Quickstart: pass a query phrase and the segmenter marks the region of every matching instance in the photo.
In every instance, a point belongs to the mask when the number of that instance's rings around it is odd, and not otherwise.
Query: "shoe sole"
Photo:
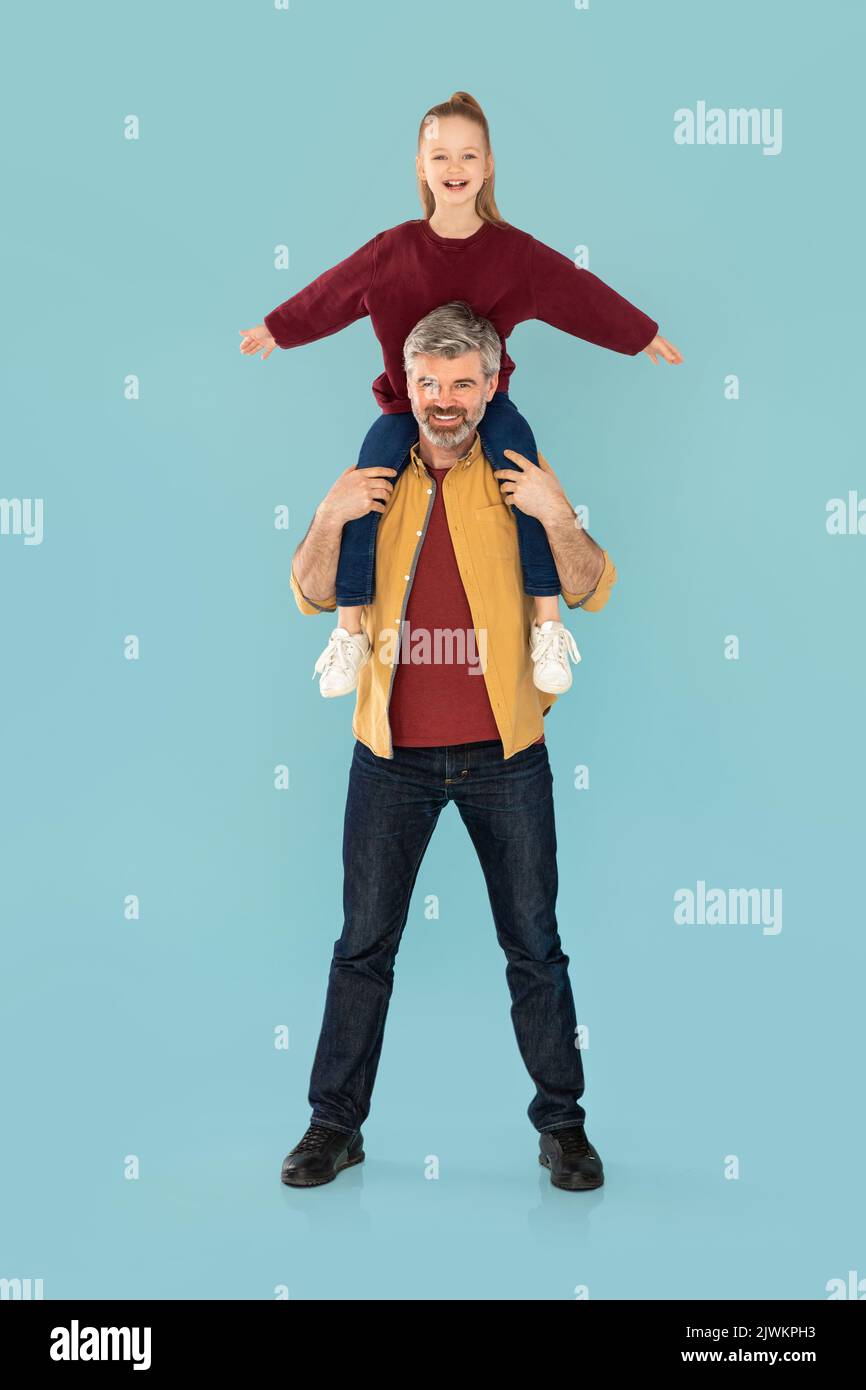
[[[573,681],[569,681],[567,685],[561,687],[556,689],[549,689],[540,685],[536,681],[532,681],[535,687],[544,693],[557,694],[563,694],[572,688]]]
[[[340,1172],[363,1161],[366,1156],[363,1151],[338,1166],[332,1174],[314,1178],[304,1178],[291,1175],[287,1176],[281,1173],[281,1182],[285,1185],[301,1187],[309,1187],[323,1185],[334,1180]]]
[[[604,1174],[595,1179],[586,1178],[578,1175],[569,1180],[559,1179],[551,1173],[551,1181],[553,1185],[563,1190],[592,1190],[603,1185],[604,1181]],[[550,1170],[550,1160],[544,1155],[539,1153],[539,1164]]]

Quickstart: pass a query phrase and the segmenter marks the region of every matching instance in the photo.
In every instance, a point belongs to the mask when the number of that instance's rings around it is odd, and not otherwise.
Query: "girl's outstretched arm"
[[[375,273],[377,235],[348,257],[320,275],[311,283],[265,315],[264,326],[279,347],[285,349],[302,345],[335,333],[368,314],[366,297]]]
[[[646,349],[657,337],[659,324],[589,271],[578,267],[565,255],[533,238],[531,273],[536,308],[535,317],[561,330],[599,346],[628,355],[634,355]]]

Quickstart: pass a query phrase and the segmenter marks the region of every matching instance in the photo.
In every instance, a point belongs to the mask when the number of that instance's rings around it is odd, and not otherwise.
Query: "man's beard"
[[[415,415],[421,431],[429,442],[436,447],[445,448],[458,447],[471,437],[477,425],[485,413],[486,402],[482,402],[481,408],[477,415],[470,416],[463,411],[463,421],[449,429],[438,429],[429,421],[429,415],[435,407],[426,408],[420,415],[416,410]]]

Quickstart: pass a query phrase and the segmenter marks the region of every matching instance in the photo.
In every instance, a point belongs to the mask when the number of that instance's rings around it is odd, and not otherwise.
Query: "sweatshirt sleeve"
[[[531,266],[536,318],[561,330],[599,346],[628,355],[635,355],[646,347],[658,333],[659,324],[588,270],[577,267],[568,257],[533,238]]]
[[[302,345],[336,333],[367,314],[366,297],[374,275],[377,236],[332,268],[324,272],[310,284],[264,316],[264,322],[278,346],[285,349]]]

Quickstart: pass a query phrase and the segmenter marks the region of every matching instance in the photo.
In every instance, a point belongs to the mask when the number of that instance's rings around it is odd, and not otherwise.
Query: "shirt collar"
[[[468,452],[457,458],[453,467],[460,465],[466,470],[481,454],[480,438],[476,429],[474,440]],[[421,477],[430,476],[420,456],[418,443],[412,446],[410,458],[412,466],[417,476]]]

